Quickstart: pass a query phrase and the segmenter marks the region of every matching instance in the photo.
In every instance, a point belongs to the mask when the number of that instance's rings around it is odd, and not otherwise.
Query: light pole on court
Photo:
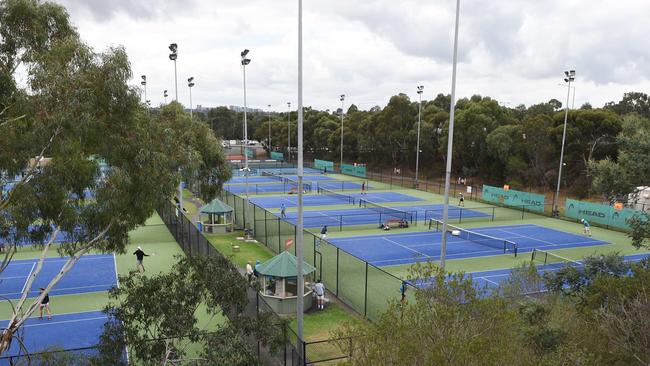
[[[292,161],[291,160],[291,139],[290,126],[291,128],[290,122],[291,102],[287,102],[288,108],[288,162]]]
[[[175,91],[175,99],[178,103],[178,97],[177,74],[177,67],[178,47],[176,43],[171,43],[168,47],[171,52],[168,58],[174,62],[174,69]],[[183,206],[182,175],[180,180],[178,189],[179,199],[179,210],[180,214],[183,214]],[[181,168],[179,166],[179,173],[181,172]]]
[[[144,90],[144,99],[146,105],[147,97],[147,90],[146,86],[147,84],[147,80],[146,75],[141,75],[141,80],[142,78],[141,85],[143,86]]]
[[[418,118],[417,133],[416,160],[415,183],[415,188],[418,188],[419,180],[418,181],[419,173],[419,164],[420,142],[420,135],[421,115],[421,111],[422,95],[424,86],[417,86],[417,93],[419,96],[419,107]]]
[[[456,0],[455,28],[454,35],[453,58],[451,95],[450,108],[449,125],[446,161],[445,186],[443,204],[443,223],[441,241],[440,268],[443,272],[445,270],[447,235],[448,214],[449,204],[449,196],[451,173],[452,163],[453,141],[454,120],[455,108],[455,97],[456,85],[457,63],[458,38],[459,28],[460,0]]]
[[[268,143],[269,153],[272,151],[271,142],[271,106],[269,103],[268,108],[268,116],[269,122],[268,120],[269,125],[268,129],[269,133]]]
[[[564,80],[567,85],[567,96],[565,108],[565,114],[564,121],[562,142],[561,149],[560,162],[558,172],[558,177],[555,194],[553,200],[552,208],[554,217],[559,215],[559,209],[557,206],[559,203],[559,193],[560,189],[564,150],[566,138],[567,123],[568,117],[569,104],[569,100],[571,89],[571,84],[575,79],[575,70],[571,70],[569,71],[565,71],[565,76]]]
[[[341,123],[340,147],[340,169],[342,172],[343,158],[343,128],[344,110],[344,106],[345,94],[341,94],[340,96],[341,106],[341,111],[340,115]]]
[[[244,158],[245,162],[244,171],[246,183],[246,203],[248,203],[249,195],[248,176],[249,174],[248,157],[246,153],[248,144],[247,133],[247,109],[246,86],[246,67],[252,60],[246,57],[249,52],[247,48],[240,53],[241,57],[241,63],[243,70],[243,80],[244,102],[243,124],[244,148]],[[247,207],[247,205],[244,206]]]
[[[190,104],[190,118],[193,119],[193,114],[192,95],[192,88],[193,88],[195,84],[194,81],[194,77],[191,77],[187,79],[188,81],[189,94]]]
[[[297,134],[298,146],[298,164],[297,168],[298,180],[298,205],[297,210],[298,218],[297,222],[296,239],[297,275],[297,336],[300,341],[304,340],[303,333],[304,299],[303,255],[303,240],[304,236],[303,231],[303,154],[303,116],[302,65],[302,0],[298,0],[298,109]],[[305,347],[299,347],[301,356],[305,361],[306,357],[303,353]]]

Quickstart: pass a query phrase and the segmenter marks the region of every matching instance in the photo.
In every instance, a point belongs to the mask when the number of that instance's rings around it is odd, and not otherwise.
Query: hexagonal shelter
[[[233,229],[233,208],[217,199],[215,199],[200,208],[201,222],[203,231],[209,233],[222,233],[231,232]],[[204,215],[208,216],[204,221]]]
[[[261,286],[260,294],[275,311],[280,314],[290,314],[296,312],[297,289],[297,258],[291,253],[285,251],[259,265],[257,272],[259,273]],[[303,261],[303,273],[305,289],[304,294],[304,310],[309,309],[312,305],[313,297],[311,287],[313,280],[313,273],[317,270],[313,266]]]

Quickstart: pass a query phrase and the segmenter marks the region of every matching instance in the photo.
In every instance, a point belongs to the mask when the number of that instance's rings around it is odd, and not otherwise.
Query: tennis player
[[[461,193],[459,195],[459,206],[465,207],[464,206],[464,202],[465,200],[464,195],[465,194]]]
[[[286,218],[286,207],[284,203],[282,203],[281,206],[280,211],[281,209],[281,218]]]
[[[367,182],[363,181],[361,187],[361,193],[362,195],[366,194],[366,183]]]
[[[317,308],[322,310],[323,308],[324,310],[324,302],[325,287],[323,283],[322,283],[320,279],[319,278],[314,286],[314,292],[316,293],[317,301]]]
[[[46,294],[45,295],[39,307],[40,307],[40,311],[39,320],[43,320],[43,309],[45,308],[48,316],[48,320],[52,320],[52,317],[49,305],[49,296],[50,295]],[[45,290],[45,288],[40,288],[40,294],[42,294]]]
[[[143,264],[143,260],[144,256],[148,256],[150,255],[145,254],[141,248],[142,247],[138,246],[136,251],[132,254],[136,256],[137,263],[137,267],[141,272],[145,272],[145,269]]]
[[[327,233],[328,229],[327,225],[324,225],[322,229],[321,228],[320,236],[322,240],[323,240],[327,238]]]
[[[589,236],[590,238],[591,236],[590,225],[588,221],[586,219],[582,219],[580,220],[583,225],[583,230],[584,234]]]

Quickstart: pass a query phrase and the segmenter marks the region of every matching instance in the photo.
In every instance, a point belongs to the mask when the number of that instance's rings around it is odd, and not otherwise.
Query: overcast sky
[[[111,46],[124,45],[131,60],[135,84],[139,84],[141,74],[146,74],[148,99],[156,106],[163,101],[163,90],[174,96],[174,63],[168,59],[168,43],[178,43],[178,97],[183,104],[189,105],[187,78],[194,75],[193,105],[243,105],[242,73],[239,52],[245,48],[250,49],[251,64],[246,69],[248,105],[252,107],[285,111],[288,103],[297,104],[297,0],[271,0],[221,1],[215,0],[56,0],[66,6],[83,39],[99,51]],[[567,88],[562,88],[563,70],[576,69],[576,108],[586,101],[601,107],[606,101],[619,100],[626,91],[650,92],[650,49],[648,45],[650,0],[461,0],[457,96],[465,97],[477,94],[490,96],[511,107],[522,103],[528,105],[556,98],[564,102]],[[304,105],[322,109],[336,109],[339,105],[339,94],[347,94],[346,105],[353,103],[364,109],[385,104],[392,95],[402,92],[416,100],[416,85],[425,85],[424,99],[433,99],[437,93],[450,94],[453,27],[455,0],[412,1],[408,0],[304,0],[303,5]]]

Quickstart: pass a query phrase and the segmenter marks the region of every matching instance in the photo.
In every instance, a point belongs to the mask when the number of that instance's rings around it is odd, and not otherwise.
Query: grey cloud
[[[122,13],[135,19],[148,19],[160,16],[171,16],[177,12],[186,11],[194,7],[196,1],[192,0],[142,0],[138,1],[130,0],[56,0],[72,12],[87,11],[93,16],[94,20],[104,22],[108,21],[118,14]]]

